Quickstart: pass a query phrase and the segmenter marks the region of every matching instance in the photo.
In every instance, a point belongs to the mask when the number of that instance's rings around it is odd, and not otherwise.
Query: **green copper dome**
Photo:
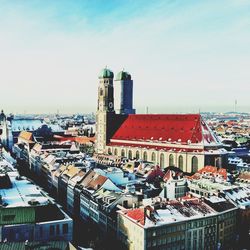
[[[116,79],[117,81],[122,80],[131,80],[131,76],[128,72],[122,71],[121,71],[116,75]]]
[[[6,120],[6,117],[3,111],[3,109],[0,114],[0,121],[2,121]]]
[[[113,72],[110,70],[106,68],[105,68],[100,72],[99,77],[99,79],[104,78],[113,78],[114,76]]]

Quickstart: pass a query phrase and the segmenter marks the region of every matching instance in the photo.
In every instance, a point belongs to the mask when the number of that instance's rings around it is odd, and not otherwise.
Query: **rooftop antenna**
[[[236,110],[237,106],[237,100],[235,100],[234,106],[234,110],[235,114],[236,112],[237,108]]]

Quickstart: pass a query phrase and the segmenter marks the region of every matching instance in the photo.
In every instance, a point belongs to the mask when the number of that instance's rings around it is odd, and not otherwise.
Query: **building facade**
[[[185,200],[175,201],[158,200],[152,205],[146,205],[140,208],[118,211],[117,236],[126,248],[131,250],[162,249],[188,249],[192,250],[197,249],[218,249],[219,246],[225,249],[229,249],[236,237],[235,232],[237,213],[237,208],[233,205],[224,199],[216,200],[211,200],[209,206],[206,201],[189,198],[185,198]]]
[[[227,151],[221,147],[223,146],[202,118],[200,114],[187,114],[177,115],[173,114],[169,115],[135,114],[132,104],[132,90],[133,86],[131,76],[125,72],[119,72],[113,86],[114,75],[112,71],[105,69],[99,74],[98,101],[98,105],[96,117],[97,136],[96,147],[96,153],[110,154],[118,156],[126,157],[130,159],[142,159],[146,161],[150,161],[163,167],[174,166],[178,167],[185,172],[196,172],[206,165],[211,165],[221,167],[227,165]],[[116,106],[117,114],[114,110],[114,102]]]

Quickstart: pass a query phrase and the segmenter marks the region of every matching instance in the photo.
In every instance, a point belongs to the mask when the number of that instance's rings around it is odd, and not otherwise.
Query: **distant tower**
[[[6,148],[8,145],[8,129],[7,120],[5,115],[3,111],[3,109],[0,114],[0,136],[1,142]]]
[[[235,100],[235,101],[234,105],[235,103],[234,108],[234,113],[236,113],[237,109],[237,100]]]
[[[107,126],[107,122],[109,118],[109,116],[115,113],[114,110],[114,100],[113,79],[114,75],[112,71],[106,68],[100,72],[99,77],[98,98],[98,104],[96,118],[96,152],[99,153],[103,153],[105,152],[105,148],[107,141],[107,133],[108,135]]]
[[[132,81],[131,76],[128,72],[122,71],[117,74],[115,81],[115,90],[114,94],[115,104],[115,110],[117,114],[135,114],[135,109],[133,109],[133,79]]]

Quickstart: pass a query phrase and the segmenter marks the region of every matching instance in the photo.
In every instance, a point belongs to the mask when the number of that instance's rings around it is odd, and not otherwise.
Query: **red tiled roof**
[[[216,174],[223,176],[223,177],[226,181],[227,177],[227,173],[226,169],[222,168],[221,168],[217,170],[217,167],[211,166],[205,166],[205,167],[201,169],[196,173],[189,178],[192,179],[199,179],[201,174],[206,173],[210,173],[214,176],[218,175]]]
[[[164,175],[163,179],[165,182],[171,179],[172,177],[172,171],[170,170],[169,169],[165,175]]]
[[[150,170],[147,177],[147,180],[150,181],[160,176],[161,177],[165,176],[164,175],[163,171],[161,170],[159,166],[155,166],[154,169]]]
[[[136,221],[142,225],[146,224],[145,223],[144,210],[144,208],[139,208],[137,209],[128,210],[125,214],[128,215],[126,216]]]
[[[217,168],[213,166],[206,166],[204,167],[197,172],[201,174],[205,172],[208,173],[216,173],[217,172]]]
[[[105,183],[105,182],[108,178],[99,174],[92,170],[90,170],[85,176],[82,182],[81,183],[84,187],[94,189],[96,190],[97,189]]]
[[[88,187],[96,190],[97,189],[101,187],[105,182],[108,178],[104,176],[100,175],[97,175],[99,176],[95,179],[93,179],[89,182]]]
[[[189,140],[193,143],[197,143],[202,141],[203,137],[202,130],[207,130],[205,134],[206,138],[211,141],[215,141],[212,136],[206,125],[202,120],[200,114],[190,114],[180,115],[172,114],[164,115],[141,114],[137,115],[128,115],[127,119],[123,123],[113,136],[112,139],[121,140],[140,140],[144,141],[148,140],[155,141],[170,141],[172,142],[177,141],[185,143]]]

